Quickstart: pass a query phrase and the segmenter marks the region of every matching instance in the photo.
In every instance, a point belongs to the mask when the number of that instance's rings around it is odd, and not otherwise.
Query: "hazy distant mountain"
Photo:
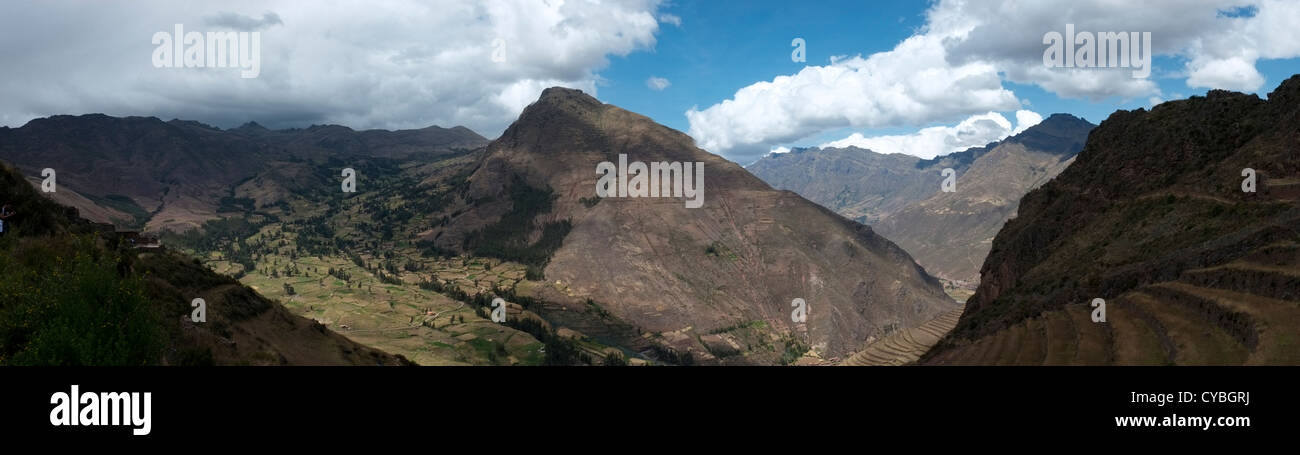
[[[855,147],[842,148],[798,148],[786,153],[768,155],[745,168],[776,188],[793,191],[844,216],[869,225],[873,225],[898,210],[933,193],[936,189],[933,178],[938,174],[926,176],[929,169],[918,165],[920,158],[902,154],[883,154]]]
[[[886,155],[858,148],[801,149],[784,154],[770,155],[749,166],[750,171],[777,187],[789,189],[842,214],[875,227],[879,233],[899,244],[933,275],[960,283],[974,283],[978,278],[978,269],[998,228],[1013,215],[1020,196],[1060,172],[1082,147],[1093,125],[1079,118],[1064,114],[1056,114],[1021,133],[1005,140],[928,160],[900,154]],[[957,174],[956,193],[941,192],[942,170],[952,168]]]
[[[424,159],[482,146],[487,140],[463,127],[392,131],[356,131],[340,126],[314,126],[310,128],[273,131],[252,123],[226,131],[196,122],[176,120],[165,122],[153,117],[115,117],[93,114],[78,116],[56,116],[34,120],[19,128],[0,128],[0,159],[14,164],[29,178],[39,179],[42,168],[56,169],[59,191],[52,195],[58,202],[79,208],[83,214],[94,221],[155,230],[184,230],[197,227],[204,221],[215,218],[237,184],[294,162],[338,162],[338,169],[365,159]]]
[[[805,343],[821,356],[842,356],[861,347],[870,338],[917,325],[955,306],[935,280],[924,273],[905,252],[864,226],[841,217],[790,192],[775,190],[734,163],[695,147],[692,138],[639,115],[603,103],[579,91],[552,87],[491,145],[467,183],[466,206],[427,235],[445,248],[526,258],[544,254],[546,284],[534,294],[556,301],[572,301],[580,310],[583,299],[593,299],[615,317],[657,336],[679,351],[691,350],[707,358],[735,356],[741,362],[776,363],[783,353],[763,348],[778,338]],[[597,163],[618,161],[621,153],[630,161],[704,163],[704,196],[702,208],[686,208],[683,198],[597,198]],[[791,301],[804,298],[810,309],[806,323],[791,322]]]
[[[1064,114],[1055,114],[1022,133],[988,147],[958,175],[954,192],[939,191],[890,214],[873,227],[883,235],[897,243],[912,255],[930,274],[966,285],[978,283],[979,268],[988,252],[993,238],[1005,222],[1014,216],[1021,197],[1034,188],[1053,178],[1068,166],[1082,147],[1094,125],[1076,117]],[[936,186],[933,177],[928,182]]]
[[[1086,146],[1069,169],[1023,198],[1018,216],[1002,227],[982,268],[982,281],[953,332],[927,355],[928,363],[1089,364],[1300,364],[1300,352],[1293,347],[1300,326],[1300,210],[1300,155],[1296,152],[1300,118],[1300,75],[1291,77],[1263,101],[1258,96],[1215,90],[1206,96],[1165,103],[1148,110],[1117,111],[1092,132]],[[1106,322],[1092,322],[1093,299],[1106,301]],[[1248,168],[1256,172],[1256,192],[1242,191]]]

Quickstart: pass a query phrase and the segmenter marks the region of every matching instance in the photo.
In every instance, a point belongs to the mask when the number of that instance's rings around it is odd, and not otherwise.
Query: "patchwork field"
[[[422,259],[414,250],[405,254],[425,272],[420,273],[403,271],[386,282],[347,258],[335,257],[295,257],[277,252],[259,256],[255,270],[245,271],[240,280],[264,295],[279,300],[293,312],[313,319],[357,342],[396,354],[400,354],[421,365],[540,364],[544,355],[543,344],[531,335],[485,319],[466,303],[419,287],[420,282],[433,279],[450,283],[468,293],[511,287],[523,277],[523,267],[489,259]],[[209,265],[219,273],[238,274],[242,266],[221,259],[218,253],[212,253]],[[286,243],[292,241],[293,233],[278,233],[276,226],[268,226],[248,241],[255,242],[272,232],[283,236]],[[373,257],[361,256],[362,260],[373,261]]]
[[[414,248],[393,248],[382,259],[366,253],[349,257],[297,256],[296,235],[274,224],[265,226],[242,243],[257,245],[256,261],[250,270],[214,251],[206,255],[204,262],[216,272],[232,275],[261,294],[281,301],[290,311],[315,320],[354,341],[388,352],[402,355],[421,365],[540,365],[546,362],[546,344],[531,333],[491,321],[490,309],[473,305],[475,296],[514,295],[517,290],[526,299],[542,287],[553,292],[564,292],[564,285],[525,280],[525,265],[488,258],[456,257],[424,257]],[[545,331],[553,331],[566,347],[596,363],[613,356],[635,365],[647,362],[605,345],[572,328],[554,326],[538,315],[507,299],[509,320],[528,319]],[[396,258],[401,258],[403,265],[395,268]],[[432,290],[434,282],[443,292]]]

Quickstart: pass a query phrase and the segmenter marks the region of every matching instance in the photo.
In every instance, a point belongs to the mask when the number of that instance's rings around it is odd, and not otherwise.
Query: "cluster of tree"
[[[257,233],[265,223],[254,222],[248,217],[233,217],[206,221],[201,228],[189,230],[179,234],[167,232],[163,234],[165,243],[171,244],[201,252],[207,252],[218,251],[234,242],[240,241]]]
[[[618,352],[612,352],[607,354],[604,358],[602,362],[602,366],[627,366],[628,362],[626,358],[622,353]]]
[[[780,365],[788,365],[792,364],[804,355],[810,349],[808,345],[803,342],[800,338],[792,334],[782,334],[781,341],[784,347],[780,361]]]
[[[552,255],[562,244],[563,240],[572,228],[571,221],[565,220],[545,223],[540,226],[534,221],[538,215],[550,212],[555,196],[551,190],[534,188],[526,184],[520,177],[516,176],[508,191],[513,207],[495,223],[466,236],[462,246],[464,250],[471,251],[478,256],[492,257],[521,263],[529,266],[526,272],[529,279],[543,280],[542,271]],[[536,228],[541,228],[541,235],[537,242],[528,243],[529,234]]]
[[[694,365],[695,361],[692,352],[688,350],[687,352],[682,353],[670,347],[663,346],[658,344],[652,344],[651,348],[656,358],[667,363],[684,366]]]
[[[540,322],[531,318],[515,318],[506,320],[506,326],[528,333],[543,343],[545,347],[545,354],[543,362],[546,365],[595,365],[591,356],[581,349],[575,340],[559,336],[555,330],[548,328]]]
[[[295,248],[308,256],[326,257],[336,255],[339,251],[335,244],[335,231],[329,218],[321,215],[297,220],[285,224],[284,229],[293,231],[296,235]]]
[[[374,272],[378,280],[382,283],[394,285],[400,285],[404,284],[402,280],[397,276],[388,274],[383,270],[377,270]]]
[[[343,270],[339,269],[335,269],[331,267],[328,270],[327,274],[335,277],[343,281],[347,282],[351,282],[351,274]]]

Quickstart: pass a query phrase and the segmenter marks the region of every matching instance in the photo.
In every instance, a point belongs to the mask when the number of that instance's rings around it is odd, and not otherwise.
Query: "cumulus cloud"
[[[978,61],[953,66],[947,63],[941,34],[926,34],[909,37],[892,51],[834,60],[826,66],[808,66],[793,76],[781,76],[740,89],[732,98],[701,110],[693,108],[686,113],[690,126],[690,133],[704,149],[726,154],[731,159],[742,162],[768,151],[771,144],[787,143],[827,130],[845,127],[872,128],[917,125],[958,118],[980,112],[1015,109],[1021,105],[1013,93],[1003,88],[995,67]]]
[[[1153,54],[1186,60],[1183,74],[1189,87],[1258,91],[1265,82],[1255,66],[1257,60],[1300,57],[1300,30],[1293,26],[1300,20],[1300,3],[1293,0],[1153,0],[1121,3],[1105,0],[1078,1],[1062,0],[1027,2],[1015,0],[943,0],[932,7],[927,17],[962,17],[976,24],[963,38],[947,41],[949,54],[965,61],[989,62],[999,67],[1010,81],[1035,84],[1058,95],[1070,98],[1100,99],[1115,96],[1130,99],[1159,94],[1159,88],[1150,79],[1133,79],[1124,68],[1086,69],[1047,68],[1042,63],[1044,34],[1050,32],[1064,33],[1066,24],[1073,24],[1078,32],[1151,32]]]
[[[672,85],[668,79],[659,77],[651,76],[646,82],[647,87],[655,91],[661,91]]]
[[[671,14],[664,13],[659,15],[659,22],[664,24],[668,24],[680,27],[682,23],[681,17]]]
[[[1188,87],[1258,91],[1266,82],[1255,66],[1260,59],[1300,58],[1300,2],[1293,0],[1152,0],[1140,2],[1116,2],[1112,0],[938,0],[925,12],[926,22],[915,34],[888,51],[805,68],[798,73],[741,87],[731,98],[705,108],[687,111],[691,134],[702,147],[741,162],[782,144],[841,128],[909,127],[951,121],[980,112],[1013,110],[1016,96],[1001,85],[1005,82],[1036,85],[1062,98],[1099,100],[1108,98],[1141,99],[1164,96],[1154,79],[1162,77],[1184,78]],[[1154,69],[1149,78],[1133,78],[1134,68],[1050,68],[1044,65],[1044,35],[1049,32],[1065,33],[1066,24],[1074,24],[1077,32],[1151,32],[1152,54],[1185,62],[1185,69]]]
[[[1016,119],[1016,129],[1009,134],[1011,135],[1015,135],[1020,133],[1033,126],[1037,125],[1043,121],[1043,117],[1039,114],[1035,112],[1027,110],[1020,110],[1015,113]]]
[[[1041,122],[1044,117],[1032,111],[1021,110],[1016,112],[1016,123],[1014,127],[1003,115],[993,112],[971,116],[954,126],[938,126],[921,129],[917,133],[902,135],[866,136],[860,133],[855,133],[843,139],[822,144],[821,148],[843,148],[852,146],[886,154],[900,153],[928,159],[964,150],[971,147],[983,146],[1019,133]]]
[[[193,119],[220,126],[234,126],[253,119],[270,127],[304,126],[315,123],[337,123],[357,128],[407,128],[464,125],[488,137],[498,135],[545,87],[560,85],[595,93],[600,70],[607,66],[611,57],[654,48],[659,27],[660,0],[632,0],[613,2],[510,0],[396,0],[379,7],[368,1],[340,1],[322,9],[318,4],[283,0],[268,2],[241,0],[208,4],[154,0],[124,3],[88,2],[71,9],[53,1],[7,5],[0,21],[5,37],[51,37],[35,43],[24,39],[0,39],[0,100],[0,123],[16,127],[37,116],[102,112],[112,115],[150,115]],[[152,35],[181,23],[187,31],[261,31],[261,75],[253,79],[241,79],[236,70],[152,67]]]

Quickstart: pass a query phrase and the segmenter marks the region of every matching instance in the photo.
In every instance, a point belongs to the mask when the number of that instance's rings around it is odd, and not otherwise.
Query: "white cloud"
[[[365,0],[341,1],[324,8],[317,4],[283,0],[268,2],[246,0],[196,4],[159,0],[126,3],[90,2],[71,8],[50,1],[7,5],[0,21],[5,39],[0,40],[0,119],[14,127],[38,116],[102,112],[112,115],[151,115],[192,119],[229,127],[254,119],[272,128],[334,122],[356,128],[405,128],[464,125],[490,138],[498,134],[547,86],[577,87],[595,95],[599,71],[608,65],[609,58],[655,47],[660,0],[634,0],[611,2],[511,0],[395,0],[379,6]],[[236,71],[154,68],[150,63],[153,33],[170,30],[178,22],[189,31],[225,31],[227,27],[262,31],[261,74],[257,79],[241,79]],[[494,39],[504,41],[505,61],[493,62]],[[37,42],[17,37],[48,37]]]
[[[1013,136],[1020,133],[1031,127],[1041,123],[1044,119],[1041,115],[1035,112],[1027,110],[1020,110],[1015,113],[1016,119],[1016,129],[1009,134]]]
[[[808,66],[793,76],[781,76],[740,89],[732,98],[701,110],[693,108],[685,113],[690,123],[690,133],[704,149],[724,154],[735,161],[744,162],[769,150],[769,144],[788,143],[820,132],[843,127],[873,128],[918,125],[954,119],[980,112],[1017,109],[1021,102],[1009,91],[1003,88],[995,68],[980,61],[954,66],[947,63],[941,34],[929,34],[910,37],[891,51],[874,54],[865,58],[857,56],[835,60],[827,66]]]
[[[855,133],[843,139],[822,144],[821,148],[842,148],[852,146],[886,154],[899,153],[928,159],[999,141],[1039,123],[1043,120],[1042,116],[1032,111],[1020,110],[1015,113],[1017,121],[1015,128],[1003,115],[993,112],[971,116],[954,126],[937,126],[922,129],[913,134],[877,136],[867,137],[860,133]]]
[[[659,15],[658,19],[661,23],[674,25],[680,27],[682,23],[682,21],[680,17],[672,14],[664,13]]]
[[[668,79],[659,77],[651,76],[646,82],[647,87],[655,91],[661,91],[672,85]]]
[[[1255,91],[1263,85],[1264,79],[1254,66],[1254,58],[1246,57],[1212,58],[1202,57],[1193,60],[1187,64],[1190,71],[1187,82],[1192,87],[1219,88],[1240,91]]]
[[[1140,2],[1119,2],[1112,0],[939,0],[926,11],[926,24],[890,51],[833,61],[830,65],[805,67],[800,72],[740,88],[731,98],[703,109],[693,108],[687,112],[691,134],[702,147],[741,162],[767,151],[772,145],[787,143],[840,128],[909,127],[951,121],[979,112],[1012,110],[1016,96],[1001,85],[1006,82],[1036,85],[1062,98],[1100,100],[1108,98],[1143,99],[1163,96],[1155,79],[1165,77],[1185,78],[1188,87],[1258,91],[1266,82],[1255,66],[1260,59],[1300,58],[1300,0],[1151,0]],[[1066,24],[1074,24],[1079,32],[1151,32],[1152,54],[1187,62],[1182,71],[1154,68],[1150,78],[1133,78],[1134,68],[1050,68],[1043,65],[1044,33],[1064,33]]]
[[[965,60],[995,63],[1010,81],[1035,84],[1062,97],[1096,99],[1115,96],[1131,99],[1160,94],[1153,80],[1132,78],[1128,69],[1080,69],[1046,68],[1042,63],[1044,34],[1052,31],[1064,33],[1066,24],[1075,24],[1076,31],[1103,32],[1151,32],[1154,54],[1184,59],[1186,83],[1193,88],[1219,88],[1246,91],[1258,91],[1266,82],[1254,66],[1259,59],[1291,58],[1300,56],[1300,30],[1294,26],[1300,19],[1300,2],[1293,0],[1150,0],[1139,2],[1052,0],[1029,2],[1014,0],[942,0],[927,13],[929,17],[965,17],[977,24],[966,38],[947,42],[950,54]],[[1248,11],[1253,14],[1224,14],[1234,12]]]

